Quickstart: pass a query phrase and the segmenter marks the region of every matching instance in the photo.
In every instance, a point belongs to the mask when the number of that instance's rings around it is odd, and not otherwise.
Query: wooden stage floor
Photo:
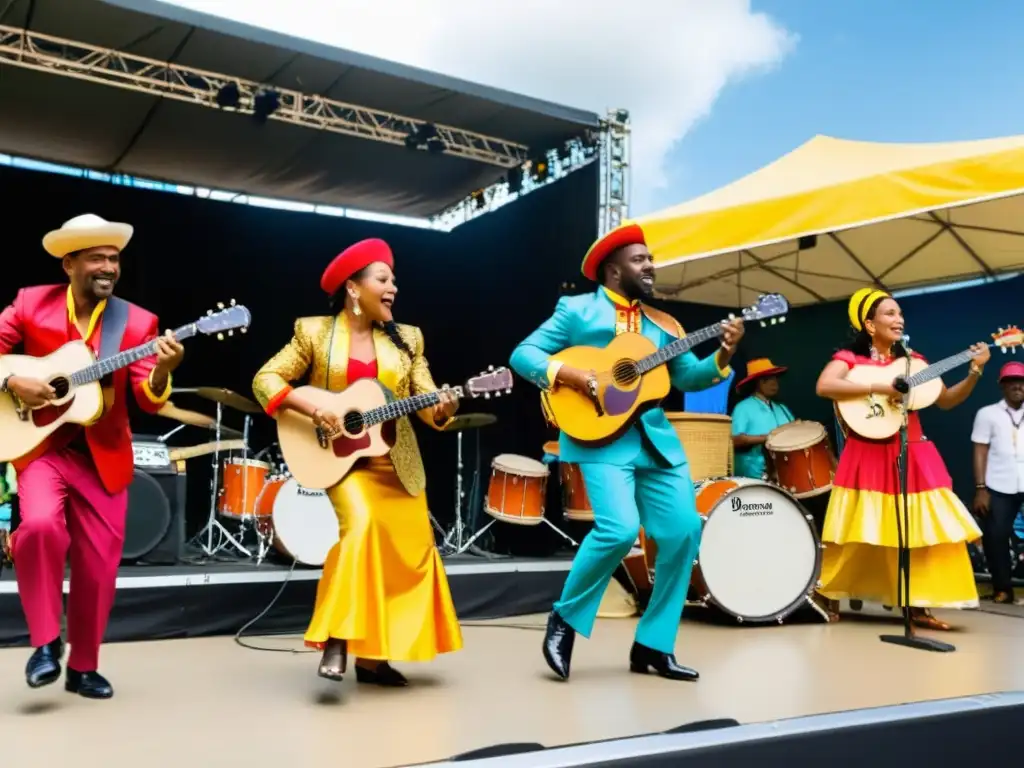
[[[600,619],[592,641],[577,640],[571,683],[551,681],[539,651],[544,616],[466,625],[464,650],[426,665],[400,665],[414,685],[406,690],[384,690],[355,685],[353,678],[336,685],[315,677],[316,653],[271,653],[244,649],[228,638],[113,644],[104,648],[102,668],[118,689],[115,699],[96,703],[64,693],[62,683],[34,692],[23,686],[26,649],[0,650],[0,717],[5,765],[72,764],[84,768],[145,764],[149,768],[178,767],[184,763],[242,768],[287,765],[395,766],[444,759],[465,751],[502,742],[536,741],[548,746],[656,732],[696,720],[731,717],[743,723],[932,699],[1024,689],[1024,666],[1013,662],[1024,642],[1024,617],[975,611],[941,614],[961,627],[948,638],[959,647],[953,654],[927,653],[880,643],[878,632],[899,627],[883,617],[852,616],[835,625],[813,624],[740,628],[687,621],[680,626],[679,659],[702,672],[701,682],[688,684],[629,674],[625,665],[635,619]],[[252,643],[299,652],[298,638],[251,638]]]

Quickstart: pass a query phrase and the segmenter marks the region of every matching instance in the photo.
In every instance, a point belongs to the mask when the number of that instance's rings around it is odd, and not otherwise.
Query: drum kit
[[[731,437],[728,417],[712,414],[668,414],[689,456],[698,512],[703,522],[702,542],[692,572],[688,605],[707,607],[742,624],[782,623],[797,610],[807,606],[827,621],[829,615],[813,598],[820,579],[822,542],[813,518],[804,505],[807,499],[829,493],[836,464],[824,426],[813,422],[796,421],[773,430],[765,445],[769,476],[759,479],[732,476]],[[550,465],[557,463],[564,521],[591,523],[594,517],[579,465],[560,461],[557,441],[544,443],[542,461],[507,453],[494,458],[484,510],[492,519],[471,541],[496,522],[525,526],[547,524],[576,547],[576,541],[544,517],[546,487],[551,474]],[[641,531],[633,548],[624,558],[620,572],[637,607],[650,597],[656,574],[657,543]]]

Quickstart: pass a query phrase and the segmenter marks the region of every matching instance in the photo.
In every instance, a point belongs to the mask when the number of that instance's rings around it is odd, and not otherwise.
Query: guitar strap
[[[127,324],[129,312],[129,303],[112,295],[108,300],[103,315],[99,352],[99,360],[104,360],[119,354]],[[102,378],[100,382],[101,388],[106,389],[112,386],[112,374],[108,374]]]

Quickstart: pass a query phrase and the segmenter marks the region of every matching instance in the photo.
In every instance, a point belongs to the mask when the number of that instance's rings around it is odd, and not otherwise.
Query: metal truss
[[[602,121],[599,147],[600,169],[600,182],[598,220],[599,236],[604,234],[617,226],[628,217],[631,182],[630,173],[630,143],[631,133],[629,112],[624,109],[608,109],[606,118]]]
[[[4,64],[78,79],[221,110],[226,109],[217,102],[218,93],[227,85],[238,89],[237,105],[230,110],[254,114],[258,96],[267,93],[277,94],[278,106],[267,118],[311,128],[397,145],[406,145],[408,137],[423,133],[432,133],[443,142],[445,153],[505,168],[518,166],[527,160],[529,153],[526,146],[498,138],[337,101],[318,96],[152,59],[0,24],[0,65]]]

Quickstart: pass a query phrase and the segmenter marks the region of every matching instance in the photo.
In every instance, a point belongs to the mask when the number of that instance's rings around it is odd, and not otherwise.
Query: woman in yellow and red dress
[[[845,444],[840,457],[822,532],[824,549],[820,593],[830,600],[865,600],[897,607],[898,576],[897,510],[902,508],[897,461],[900,451],[900,434],[884,440],[868,440],[844,426]],[[913,623],[924,628],[947,630],[951,627],[931,614],[930,608],[965,608],[978,606],[978,593],[966,544],[981,538],[981,532],[972,515],[952,490],[952,481],[935,445],[924,436],[917,411],[911,412],[908,422],[908,499],[910,562],[910,604]],[[856,334],[852,342],[834,355],[817,381],[817,394],[836,401],[871,394],[898,397],[892,384],[870,387],[847,380],[847,373],[856,366],[883,366],[908,355],[901,342],[904,325],[899,304],[885,291],[865,288],[852,295],[848,307],[849,320]],[[964,402],[973,390],[989,357],[987,344],[972,346],[973,358],[966,378],[941,392],[936,404],[945,411]]]
[[[426,500],[424,467],[409,418],[403,417],[395,422],[396,442],[388,455],[360,462],[344,479],[327,491],[339,521],[340,541],[328,554],[317,591],[313,616],[305,637],[306,644],[323,650],[319,675],[337,681],[346,672],[348,655],[354,655],[357,682],[403,687],[408,681],[388,661],[425,661],[462,648],[462,637],[441,558],[437,552]],[[321,287],[331,299],[333,316],[303,317],[295,322],[293,339],[257,372],[252,389],[268,415],[281,408],[292,409],[311,418],[316,425],[330,430],[340,425],[338,415],[323,411],[294,393],[292,384],[309,375],[309,385],[339,392],[361,377],[378,379],[399,398],[437,391],[425,355],[421,329],[395,323],[391,312],[396,293],[393,256],[385,241],[372,239],[359,242],[338,255],[322,275]],[[442,428],[455,413],[455,400],[444,394],[440,404],[417,415],[432,428]]]

